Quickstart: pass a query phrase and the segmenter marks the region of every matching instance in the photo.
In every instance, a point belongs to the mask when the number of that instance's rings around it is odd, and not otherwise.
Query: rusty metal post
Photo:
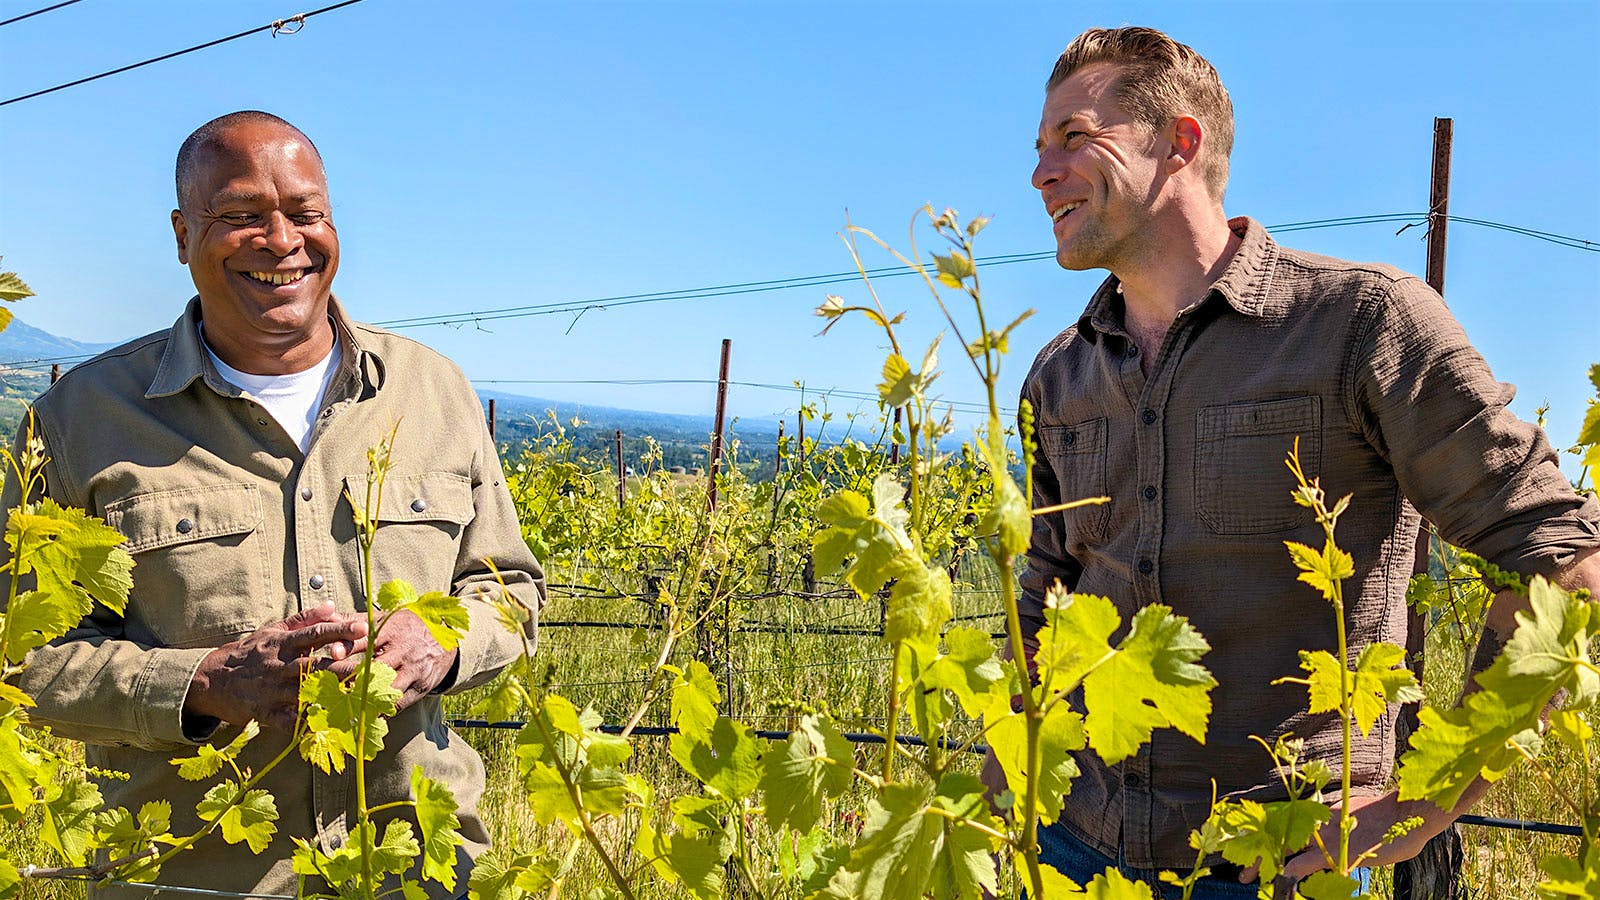
[[[50,382],[53,385],[58,381],[61,375],[60,364],[56,363],[51,365]]]
[[[617,500],[619,512],[624,509],[626,497],[626,481],[627,475],[624,460],[624,435],[622,429],[616,429],[615,434],[615,452],[617,483]]]
[[[495,399],[491,398],[488,403],[488,427],[492,443],[495,439],[497,419],[496,410],[496,403]]]

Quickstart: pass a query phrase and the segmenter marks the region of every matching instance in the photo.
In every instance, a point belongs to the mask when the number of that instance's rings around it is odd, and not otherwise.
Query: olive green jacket
[[[348,320],[336,300],[331,305],[343,352],[305,454],[265,409],[219,376],[199,340],[197,298],[170,330],[130,342],[68,372],[35,403],[36,428],[47,449],[46,491],[59,502],[102,516],[125,535],[135,562],[134,587],[123,616],[98,607],[74,632],[32,654],[19,685],[38,701],[32,720],[87,744],[87,764],[129,776],[99,781],[108,803],[135,811],[152,799],[172,802],[174,835],[199,828],[194,806],[215,782],[181,780],[169,758],[194,753],[181,716],[192,673],[210,649],[329,599],[342,611],[365,610],[351,500],[365,496],[367,451],[399,424],[374,553],[375,586],[399,577],[421,592],[444,591],[463,598],[470,616],[450,693],[482,684],[534,644],[537,614],[520,635],[507,631],[479,592],[498,591],[491,563],[519,602],[536,613],[544,594],[542,570],[524,542],[479,402],[460,369],[416,341]],[[157,883],[292,896],[291,835],[311,840],[331,852],[345,840],[357,814],[353,764],[342,774],[325,775],[293,753],[259,785],[273,793],[280,818],[273,841],[260,856],[215,834],[164,866]],[[368,807],[408,799],[415,765],[454,790],[467,846],[458,861],[462,877],[449,895],[428,883],[436,896],[465,894],[465,870],[490,839],[476,807],[485,784],[479,755],[441,721],[439,698],[430,695],[391,720],[385,747],[368,769]],[[240,762],[259,771],[283,748],[287,733],[266,728]],[[98,892],[103,897],[144,897],[148,892],[111,887]],[[239,729],[225,725],[208,738],[219,745],[233,739]],[[5,510],[17,501],[14,477],[6,483]]]

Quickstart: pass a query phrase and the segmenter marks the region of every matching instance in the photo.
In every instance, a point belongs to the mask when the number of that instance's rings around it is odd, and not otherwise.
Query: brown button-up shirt
[[[173,328],[126,344],[66,373],[33,407],[49,458],[46,492],[63,504],[84,508],[123,532],[136,563],[133,589],[123,617],[99,608],[63,639],[33,652],[19,685],[39,701],[31,719],[87,744],[87,764],[131,776],[99,783],[108,804],[136,810],[148,800],[170,800],[175,835],[198,829],[195,805],[214,781],[184,782],[167,759],[194,753],[180,718],[192,673],[211,648],[330,599],[344,613],[365,609],[350,495],[364,497],[368,451],[400,420],[374,554],[376,584],[403,578],[419,591],[445,591],[465,599],[471,623],[460,644],[454,691],[481,684],[533,644],[536,615],[521,636],[507,632],[480,593],[498,590],[489,561],[525,607],[536,612],[543,598],[543,572],[524,542],[478,400],[458,367],[414,341],[348,320],[336,301],[331,306],[343,352],[305,453],[264,408],[220,377],[198,338],[199,304],[195,299]],[[294,895],[291,835],[336,849],[356,820],[354,770],[327,776],[293,754],[260,784],[277,798],[278,832],[262,856],[213,835],[164,866],[160,884]],[[454,790],[468,847],[459,857],[457,893],[464,892],[468,858],[488,845],[488,833],[476,810],[485,774],[477,753],[441,722],[439,699],[431,695],[392,718],[383,752],[367,767],[369,806],[408,799],[414,765]],[[283,747],[287,734],[267,728],[238,763],[257,772]],[[146,897],[148,891],[107,889],[101,898]],[[239,729],[225,725],[210,740],[226,744]],[[4,507],[17,501],[15,478],[7,478]]]
[[[1178,314],[1146,378],[1124,321],[1114,276],[1095,295],[1083,316],[1042,350],[1022,389],[1039,422],[1034,506],[1109,494],[1110,504],[1037,517],[1022,587],[1030,634],[1042,624],[1042,597],[1052,583],[1114,600],[1125,620],[1150,603],[1165,603],[1190,620],[1213,646],[1202,661],[1219,680],[1206,744],[1164,729],[1135,757],[1112,768],[1085,752],[1060,823],[1103,852],[1136,867],[1187,868],[1195,860],[1186,838],[1206,817],[1212,792],[1280,800],[1283,793],[1268,753],[1249,737],[1303,737],[1309,755],[1339,766],[1341,732],[1336,714],[1308,715],[1305,687],[1270,682],[1299,674],[1299,649],[1337,649],[1333,607],[1297,578],[1283,541],[1321,546],[1324,536],[1310,514],[1290,499],[1294,482],[1284,462],[1297,436],[1306,475],[1318,476],[1331,497],[1354,495],[1335,537],[1354,556],[1356,573],[1344,587],[1352,657],[1371,641],[1406,644],[1406,593],[1421,510],[1449,540],[1511,570],[1548,574],[1586,547],[1600,543],[1600,509],[1574,492],[1543,433],[1505,410],[1514,389],[1495,380],[1441,300],[1423,281],[1387,266],[1346,262],[1280,247],[1251,219],[1230,222],[1243,244],[1205,298]],[[1354,747],[1353,782],[1368,794],[1383,790],[1393,770],[1395,707]]]

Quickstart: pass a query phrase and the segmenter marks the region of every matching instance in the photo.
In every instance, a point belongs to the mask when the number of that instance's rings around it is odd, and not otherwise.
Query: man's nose
[[[287,256],[299,249],[304,242],[298,228],[281,211],[273,211],[268,215],[264,230],[259,237],[263,242],[263,248],[280,257]]]
[[[1032,176],[1032,184],[1037,190],[1041,190],[1060,179],[1060,169],[1054,153],[1046,149],[1039,154],[1039,159]]]

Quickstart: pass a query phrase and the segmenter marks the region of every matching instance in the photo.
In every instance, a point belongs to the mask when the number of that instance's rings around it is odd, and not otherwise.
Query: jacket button
[[[307,486],[302,488],[300,495],[302,499],[308,501],[312,498],[313,494],[311,487]]]
[[[176,525],[176,530],[181,534],[188,534],[194,530],[195,524],[193,520],[189,518],[181,518]]]
[[[1147,500],[1154,500],[1158,493],[1157,489],[1152,485],[1146,485],[1142,491],[1142,496]]]
[[[257,418],[256,421],[257,425],[263,427],[267,425],[267,421],[263,418]]]
[[[1077,436],[1075,432],[1067,432],[1063,438],[1065,444],[1069,446],[1075,444],[1076,438]]]
[[[1144,575],[1148,575],[1152,573],[1154,569],[1154,565],[1152,561],[1148,559],[1142,559],[1138,561],[1137,568],[1139,572]]]
[[[323,588],[325,581],[323,576],[319,574],[311,576],[308,580],[309,586],[314,590]]]
[[[1156,411],[1149,409],[1143,411],[1141,418],[1144,424],[1149,425],[1155,423],[1158,417]]]
[[[417,498],[412,501],[410,508],[415,512],[421,513],[427,509],[427,503],[425,499],[421,498]]]

